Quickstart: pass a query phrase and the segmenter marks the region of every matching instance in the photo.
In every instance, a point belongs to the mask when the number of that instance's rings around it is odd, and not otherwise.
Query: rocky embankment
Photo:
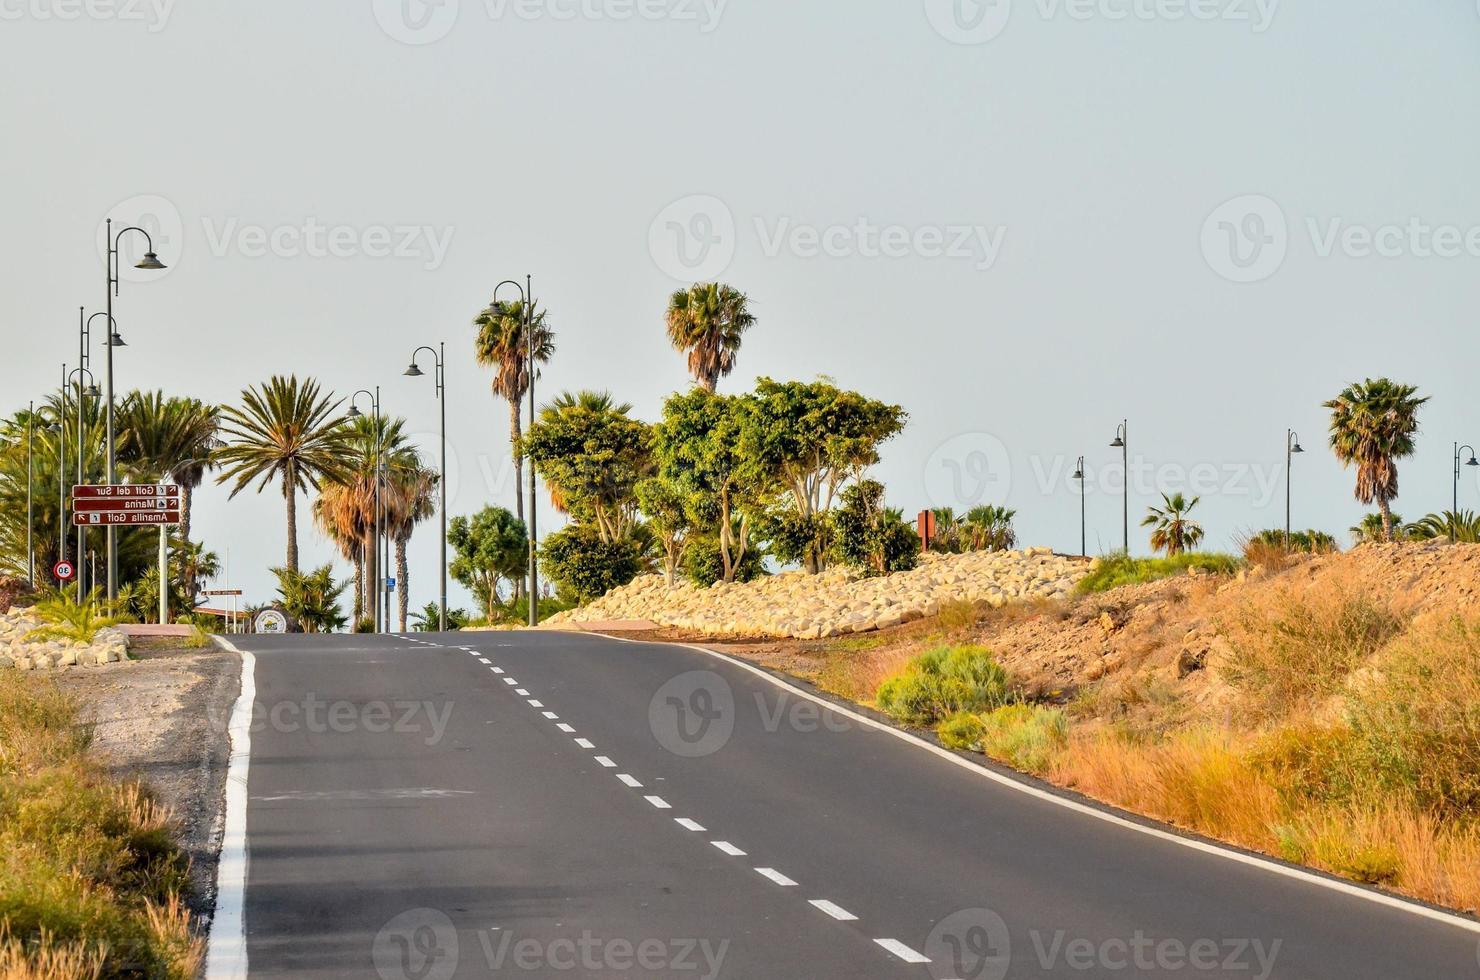
[[[658,625],[707,634],[811,639],[878,630],[938,613],[941,603],[957,601],[983,602],[996,606],[1024,599],[1065,597],[1092,566],[1084,560],[1059,556],[1044,547],[1024,551],[980,552],[958,555],[925,555],[915,570],[869,579],[849,570],[835,569],[816,576],[792,571],[744,584],[722,584],[702,589],[684,581],[670,587],[662,576],[646,575],[586,606],[551,617],[551,626],[618,620],[649,620]]]
[[[122,631],[110,628],[99,630],[91,644],[62,640],[30,639],[28,634],[44,625],[41,619],[30,609],[14,609],[0,617],[0,668],[14,668],[25,670],[80,666],[96,666],[127,659],[128,640]]]

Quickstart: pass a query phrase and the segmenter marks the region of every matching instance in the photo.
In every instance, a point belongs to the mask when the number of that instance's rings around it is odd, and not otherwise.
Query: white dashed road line
[[[772,868],[755,868],[757,872],[774,883],[783,887],[795,887],[798,883],[788,877]]]
[[[618,779],[630,788],[642,788],[642,783],[630,775],[625,773],[617,774]]]
[[[856,921],[858,917],[828,900],[810,900],[809,903],[831,917],[839,921]]]
[[[596,756],[595,761],[605,768],[616,768],[617,763],[605,756]]]
[[[590,740],[583,738],[578,738],[574,740],[578,747],[585,749],[594,749],[594,744]]]
[[[656,808],[661,809],[671,809],[671,805],[662,798],[658,796],[646,796],[645,799]]]
[[[505,683],[511,686],[517,686],[518,682],[514,679],[509,677],[504,678]]]
[[[746,856],[746,852],[727,841],[711,841],[713,846],[729,856],[735,857]]]
[[[557,725],[558,729],[568,734],[573,734],[575,730],[573,727],[565,723],[561,723]]]
[[[895,939],[889,938],[881,938],[873,940],[877,944],[907,963],[916,964],[922,964],[931,962],[929,958],[914,950]]]
[[[705,832],[706,828],[690,818],[675,818],[675,822],[687,830],[694,832]]]

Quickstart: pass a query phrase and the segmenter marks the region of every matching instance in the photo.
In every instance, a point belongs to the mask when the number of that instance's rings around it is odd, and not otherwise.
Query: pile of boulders
[[[13,608],[0,617],[0,668],[13,668],[24,670],[65,668],[75,666],[96,666],[127,660],[129,640],[122,631],[114,628],[105,628],[98,631],[90,643],[51,639],[29,638],[31,633],[46,624],[32,609]]]
[[[1089,561],[1056,555],[1046,547],[1023,551],[977,552],[958,555],[926,554],[916,569],[869,579],[852,570],[836,568],[818,575],[790,571],[748,583],[717,584],[706,589],[682,581],[670,587],[663,575],[647,575],[581,608],[551,617],[551,625],[643,619],[656,624],[703,634],[784,637],[811,639],[877,630],[937,614],[942,603],[964,601],[1000,606],[1018,600],[1066,597],[1093,566]]]

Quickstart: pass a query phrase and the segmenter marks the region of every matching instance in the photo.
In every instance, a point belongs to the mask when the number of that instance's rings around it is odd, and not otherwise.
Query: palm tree
[[[181,520],[179,534],[183,540],[190,541],[192,495],[203,481],[207,471],[216,465],[215,454],[222,444],[219,436],[221,409],[193,398],[165,397],[163,392],[131,392],[121,407],[118,423],[118,454],[121,459],[136,462],[181,487]]]
[[[1365,505],[1376,502],[1382,519],[1384,540],[1393,541],[1393,520],[1389,503],[1398,496],[1398,476],[1396,460],[1411,455],[1414,450],[1414,437],[1418,430],[1417,411],[1429,398],[1418,397],[1416,388],[1383,378],[1352,384],[1323,406],[1331,411],[1330,446],[1344,466],[1357,465],[1356,498]]]
[[[688,355],[688,368],[695,381],[710,392],[715,392],[718,379],[731,373],[745,332],[755,323],[755,317],[749,312],[747,296],[732,287],[717,283],[701,283],[672,294],[666,313],[667,335],[675,349]]]
[[[1386,540],[1383,515],[1377,512],[1365,514],[1361,521],[1349,529],[1354,543],[1358,545],[1366,543],[1378,543]],[[1403,527],[1403,517],[1394,512],[1389,515],[1394,527]]]
[[[339,481],[346,475],[350,441],[345,419],[336,414],[341,401],[322,393],[319,383],[311,379],[275,376],[265,384],[242,391],[243,407],[227,406],[222,413],[222,428],[229,441],[216,454],[223,467],[219,482],[234,481],[231,498],[255,481],[257,493],[273,480],[280,482],[285,502],[287,533],[285,570],[296,575],[299,565],[296,494],[318,489],[326,481]]]
[[[1150,526],[1154,528],[1151,537],[1152,551],[1165,551],[1168,556],[1175,556],[1195,548],[1204,537],[1204,531],[1200,524],[1190,519],[1188,515],[1200,503],[1200,498],[1187,499],[1179,492],[1170,496],[1163,494],[1164,508],[1148,507],[1148,516],[1141,522],[1143,527]]]
[[[962,521],[968,533],[970,550],[1004,551],[1016,546],[1017,537],[1012,525],[1017,512],[1004,506],[984,505],[970,508]]]
[[[396,574],[400,631],[406,633],[409,608],[409,571],[406,552],[407,546],[416,525],[437,514],[439,471],[422,465],[417,458],[415,464],[408,467],[396,466],[391,470],[387,498],[387,528],[395,547]]]
[[[495,397],[503,399],[509,404],[511,448],[515,469],[517,516],[523,520],[523,496],[517,489],[523,485],[523,459],[519,449],[521,434],[520,410],[521,401],[529,389],[529,344],[525,336],[525,310],[523,301],[495,302],[474,317],[473,324],[479,331],[474,345],[478,364],[495,370],[492,388]],[[552,331],[547,322],[547,313],[536,305],[531,314],[535,365],[547,363],[555,351]]]
[[[1446,539],[1452,543],[1480,544],[1480,515],[1468,510],[1459,512],[1446,511],[1439,514],[1431,514],[1413,524],[1403,527],[1407,537],[1424,540]]]

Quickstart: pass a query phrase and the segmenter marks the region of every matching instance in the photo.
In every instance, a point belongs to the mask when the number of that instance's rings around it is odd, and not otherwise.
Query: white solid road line
[[[770,880],[774,883],[783,887],[796,887],[798,883],[772,868],[756,868],[757,873]]]
[[[889,938],[879,938],[874,940],[877,944],[907,963],[916,964],[931,963],[930,959],[895,939]]]
[[[645,799],[656,808],[661,809],[671,809],[671,805],[662,798],[658,796],[646,796]]]
[[[594,744],[590,740],[583,738],[576,738],[575,743],[580,747],[584,749],[594,749]]]
[[[250,736],[255,695],[254,656],[217,637],[218,646],[241,657],[240,691],[229,720],[230,754],[226,779],[224,822],[218,866],[216,907],[209,933],[205,976],[211,980],[235,980],[248,976],[248,955],[244,918],[247,853],[246,830],[250,757]]]
[[[727,841],[711,841],[712,845],[724,853],[732,857],[746,856],[746,852]]]
[[[911,733],[880,722],[834,703],[784,681],[755,665],[732,656],[692,644],[673,643],[668,645],[684,648],[727,663],[766,682],[867,728],[887,734],[929,752],[947,763],[1012,790],[1142,835],[1401,911],[1454,926],[1472,933],[1480,933],[1480,921],[1432,908],[1344,881],[1324,877],[1306,869],[1284,865],[1265,857],[1242,853],[1212,842],[1181,836],[1169,830],[1147,825],[1028,783],[1025,777],[1007,775],[960,757]],[[653,642],[603,634],[602,639],[638,644]]]
[[[675,818],[675,822],[686,829],[692,832],[705,832],[706,828],[690,818],[684,818]]]
[[[617,764],[609,758],[605,756],[596,756],[595,759],[603,768],[615,768]]]
[[[809,903],[831,917],[839,921],[856,921],[858,917],[828,900],[810,900]]]
[[[642,783],[628,774],[622,773],[617,775],[618,779],[630,788],[642,788]]]

